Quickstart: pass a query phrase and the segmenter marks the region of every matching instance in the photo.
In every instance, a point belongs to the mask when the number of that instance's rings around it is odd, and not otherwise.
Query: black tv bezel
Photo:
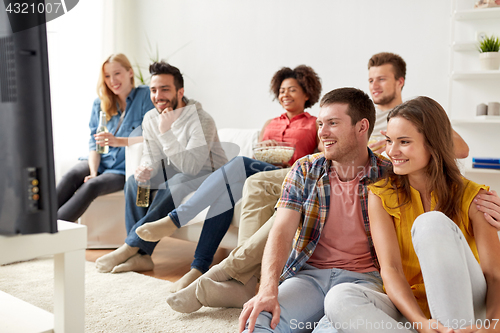
[[[3,136],[2,149],[0,160],[0,177],[5,180],[0,180],[0,193],[0,225],[0,234],[9,235],[14,234],[57,233],[57,199],[55,181],[51,107],[47,35],[44,13],[24,18],[20,16],[8,16],[2,1],[0,17],[0,42],[5,42],[0,52],[8,52],[7,56],[14,60],[9,69],[9,77],[0,77],[0,86],[9,85],[10,97],[0,96],[0,130]],[[28,29],[14,33],[8,24],[17,19],[37,20],[42,23]],[[38,195],[38,200],[33,199]]]

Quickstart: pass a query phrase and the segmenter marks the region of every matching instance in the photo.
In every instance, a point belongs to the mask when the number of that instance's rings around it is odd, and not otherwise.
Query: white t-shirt
[[[389,113],[392,109],[385,111],[383,111],[376,109],[376,118],[374,128],[372,134],[373,135],[380,135],[380,130],[386,130],[387,128],[387,117]]]

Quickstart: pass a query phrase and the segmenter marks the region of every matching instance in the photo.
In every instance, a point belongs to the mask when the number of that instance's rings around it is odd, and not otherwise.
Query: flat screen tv
[[[57,232],[57,209],[55,183],[49,77],[46,28],[44,14],[29,15],[29,17],[18,15],[7,15],[5,1],[0,1],[0,207],[0,234],[7,235],[15,234],[52,233]],[[11,29],[19,23],[25,24],[27,20],[34,20],[31,28],[15,32]]]

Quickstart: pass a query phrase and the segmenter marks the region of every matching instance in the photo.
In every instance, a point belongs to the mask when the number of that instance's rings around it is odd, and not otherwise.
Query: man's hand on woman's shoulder
[[[474,201],[478,210],[484,213],[485,219],[493,226],[500,231],[500,198],[496,192],[497,191],[490,191],[485,194],[477,195]]]

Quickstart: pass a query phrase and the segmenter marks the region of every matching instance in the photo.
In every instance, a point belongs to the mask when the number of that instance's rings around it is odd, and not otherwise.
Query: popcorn
[[[268,146],[262,147],[254,148],[254,155],[256,159],[265,162],[272,164],[280,164],[288,162],[292,157],[294,153],[295,147],[277,146]]]

